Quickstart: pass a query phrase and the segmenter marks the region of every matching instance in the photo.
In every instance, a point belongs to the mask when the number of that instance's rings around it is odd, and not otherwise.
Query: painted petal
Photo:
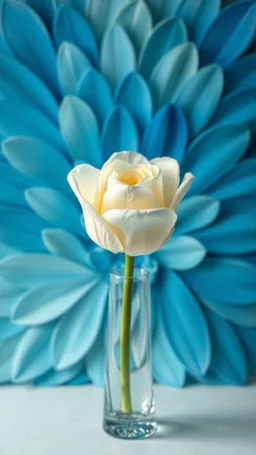
[[[244,351],[243,350],[238,338],[233,329],[226,321],[213,313],[208,311],[207,313],[207,317],[211,333],[212,343],[212,360],[210,370],[212,372],[223,381],[230,384],[239,385],[245,384],[247,380],[247,365]]]
[[[98,128],[97,120],[89,106],[80,99],[73,96],[66,96],[64,99],[60,107],[60,112],[59,117],[61,133],[74,159],[88,162],[95,167],[100,167],[101,161],[101,154],[99,145]]]
[[[206,2],[203,0],[199,1],[199,7],[197,8],[188,0],[183,1],[184,7],[183,11],[178,11],[178,15],[181,16],[189,27],[191,39],[196,43],[198,48],[200,46],[208,30],[214,19],[217,15],[219,11],[220,7],[220,0],[207,0]]]
[[[34,383],[35,386],[44,387],[51,386],[49,387],[65,384],[74,379],[82,372],[83,368],[83,364],[82,362],[78,362],[78,363],[71,367],[60,371],[51,370],[35,380]]]
[[[246,351],[246,356],[248,360],[249,367],[249,371],[254,374],[256,374],[256,354],[255,350],[256,340],[256,330],[248,328],[236,327],[236,331],[237,331],[242,344]]]
[[[150,86],[155,104],[156,108],[160,108],[163,104],[168,103],[174,99],[181,86],[191,77],[196,73],[198,65],[198,56],[196,47],[191,43],[187,43],[177,46],[166,54],[162,58],[154,68],[150,80]]]
[[[85,357],[85,364],[87,373],[92,382],[97,386],[102,388],[105,384],[106,369],[107,357],[106,348],[105,350],[106,342],[106,336],[104,326],[102,326],[94,343],[90,350]]]
[[[148,79],[151,74],[153,69],[163,56],[169,52],[173,48],[187,41],[187,34],[186,29],[183,22],[178,18],[168,18],[156,25],[146,43],[140,57],[139,62],[139,70],[142,75]]]
[[[13,356],[15,352],[20,341],[20,335],[15,336],[17,337],[13,337],[9,340],[8,340],[1,344],[0,349],[0,384],[2,383],[6,383],[11,381],[11,374],[12,362]]]
[[[87,54],[95,64],[98,60],[98,52],[97,45],[95,40],[94,35],[89,25],[84,17],[75,9],[70,6],[62,5],[55,16],[53,26],[53,34],[56,45],[58,47],[65,41],[70,42],[75,45]]]
[[[178,95],[175,102],[181,106],[185,114],[190,131],[191,136],[195,136],[203,129],[210,119],[218,104],[223,90],[223,73],[221,67],[217,65],[210,65],[203,68],[187,82]]]
[[[202,244],[192,237],[186,236],[175,236],[168,241],[160,250],[155,253],[159,263],[165,267],[170,268],[176,270],[187,270],[197,266],[200,262],[201,263],[205,256],[207,251]]]
[[[22,287],[18,287],[16,286],[12,283],[10,283],[3,278],[0,277],[0,318],[8,318],[11,316],[13,303],[24,290]]]
[[[244,196],[245,195],[255,194],[256,188],[256,159],[249,159],[240,161],[234,165],[230,171],[226,174],[216,183],[207,190],[208,194],[221,200]]]
[[[5,39],[17,59],[35,73],[49,86],[58,94],[56,71],[55,53],[51,39],[47,30],[44,24],[38,15],[24,3],[12,1],[2,3],[2,28]]]
[[[140,51],[144,44],[151,30],[152,26],[152,19],[150,11],[146,3],[134,1],[133,3],[127,4],[127,6],[122,9],[117,18],[116,21],[119,25],[121,25],[126,32],[134,46],[137,55],[139,55]]]
[[[86,164],[81,164],[72,169],[73,170],[69,173],[67,178],[72,188],[74,187],[76,189],[75,193],[79,199],[79,196],[85,199],[93,205],[95,201],[96,197],[100,174],[100,170],[90,165]]]
[[[89,293],[98,281],[92,281],[84,284],[83,281],[73,280],[66,282],[62,280],[50,284],[48,283],[32,289],[23,294],[21,298],[17,300],[13,310],[12,319],[14,323],[24,326],[33,326],[47,323],[61,316],[74,306]]]
[[[181,201],[183,199],[190,188],[191,185],[194,180],[194,178],[193,174],[189,173],[186,173],[176,193],[175,194],[171,204],[171,207],[176,213],[178,209]]]
[[[111,2],[108,0],[86,0],[85,12],[89,22],[93,27],[96,38],[100,41],[106,29],[113,23],[121,9],[128,4],[128,0],[111,0]]]
[[[111,91],[107,82],[101,73],[97,72],[94,68],[86,72],[80,81],[77,87],[77,96],[87,103],[90,106],[96,117],[100,126],[104,123],[105,119],[112,107],[113,103]]]
[[[252,88],[256,88],[256,52],[245,56],[232,64],[228,66],[225,72],[225,90],[224,88],[225,94],[237,91],[243,91]]]
[[[255,198],[246,197],[248,198],[231,199],[226,201],[222,201],[221,206],[221,210],[218,218],[215,223],[202,231],[195,234],[195,235],[206,247],[210,253],[219,254],[244,254],[249,252],[253,252],[256,248],[256,209]]]
[[[176,215],[173,210],[167,208],[163,209],[141,210],[120,210],[116,209],[110,210],[104,213],[104,218],[114,231],[116,231],[123,245],[125,253],[131,256],[135,256],[149,254],[155,251],[161,247],[167,238],[176,222]],[[159,235],[155,235],[156,231]]]
[[[246,305],[240,306],[242,305],[232,305],[221,302],[210,301],[200,299],[211,311],[215,313],[222,318],[230,322],[239,326],[252,327],[256,327],[256,304]]]
[[[182,275],[191,288],[203,298],[213,300],[220,301],[224,303],[237,304],[249,304],[255,302],[256,298],[256,284],[255,279],[256,267],[251,264],[240,259],[221,258],[211,257],[207,257],[200,265],[195,268],[185,272],[182,272]]]
[[[86,259],[87,249],[84,242],[83,242],[77,237],[66,231],[59,229],[45,229],[42,234],[44,243],[47,249],[53,254],[58,255],[75,262],[86,263]]]
[[[195,196],[187,199],[181,204],[178,213],[178,218],[175,230],[175,232],[177,235],[189,233],[203,228],[207,226],[213,222],[217,216],[219,212],[220,208],[220,202],[211,198],[207,196]]]
[[[58,50],[58,58],[57,62],[58,72],[59,79],[64,93],[66,95],[71,94],[75,95],[77,85],[85,71],[92,67],[91,63],[89,59],[79,48],[72,44],[68,42],[63,42]]]
[[[206,372],[211,361],[211,342],[207,324],[202,311],[196,299],[189,289],[178,275],[166,269],[164,270],[162,290],[163,294],[162,299],[162,304],[163,318],[168,337],[176,354],[185,366],[192,372],[202,374]]]
[[[59,257],[47,254],[29,253],[31,254],[23,254],[7,257],[0,262],[0,270],[1,276],[17,286],[24,287],[28,287],[33,285],[36,283],[50,283],[57,280],[80,279],[86,281],[95,278],[95,272],[72,261]]]
[[[151,117],[152,111],[152,101],[150,92],[148,86],[144,80],[139,73],[134,72],[129,74],[125,79],[121,81],[116,93],[115,102],[124,106],[129,112],[136,122],[139,131],[142,133],[145,127],[149,121]]]
[[[0,321],[0,343],[1,343],[14,337],[24,331],[24,328],[12,323],[9,319],[10,318],[1,318]]]
[[[100,328],[107,300],[108,292],[108,285],[105,281],[92,285],[80,303],[63,316],[55,328],[51,342],[51,353],[56,370],[61,370],[71,366],[81,359],[89,350],[93,344],[96,338]]]
[[[233,4],[222,10],[213,23],[208,32],[200,48],[200,60],[203,65],[213,61],[218,63],[227,68],[227,66],[245,52],[254,37],[256,29],[256,4],[252,1],[244,1]]]
[[[156,158],[151,160],[151,164],[156,165],[161,172],[163,181],[164,196],[165,202],[166,207],[170,207],[178,188],[180,179],[180,170],[177,161],[171,158],[165,157],[160,158]]]
[[[2,142],[2,152],[11,165],[19,171],[29,176],[34,177],[51,186],[58,189],[66,195],[70,196],[69,188],[66,182],[66,177],[71,168],[64,156],[44,141],[32,137],[24,136],[12,137]]]
[[[105,162],[112,154],[121,150],[129,150],[138,151],[138,134],[134,123],[130,115],[124,107],[115,107],[112,111],[110,115],[106,120],[103,130],[102,135],[102,139],[103,161]]]
[[[109,30],[108,30],[103,40],[101,54],[101,69],[104,75],[107,79],[112,89],[114,89],[121,80],[130,72],[135,70],[135,53],[131,42],[128,36],[121,26],[116,24]]]
[[[0,60],[0,71],[1,75],[0,82],[0,91],[10,99],[23,102],[39,110],[56,122],[58,118],[58,105],[55,99],[45,84],[31,71],[23,65],[13,59],[1,57]]]
[[[30,381],[39,376],[40,376],[51,368],[51,360],[48,352],[49,348],[49,339],[53,329],[52,325],[40,327],[27,329],[20,341],[16,351],[14,352],[12,367],[12,381],[16,383],[24,383]]]
[[[64,196],[57,191],[50,188],[42,187],[35,187],[25,190],[25,197],[30,207],[44,220],[57,227],[66,229],[83,236],[84,230],[82,225],[80,222],[80,210]]]
[[[186,121],[181,109],[175,105],[169,105],[167,106],[163,106],[155,115],[145,131],[142,141],[142,153],[149,159],[161,156],[168,156],[174,158],[180,163],[182,161],[187,142],[188,133]]]
[[[191,190],[190,194],[197,194],[205,190],[209,187],[217,180],[221,178],[244,154],[248,146],[250,139],[250,134],[247,128],[242,124],[235,127],[231,125],[215,126],[205,131],[191,143],[187,152],[183,165],[184,169],[189,170],[196,177]]]

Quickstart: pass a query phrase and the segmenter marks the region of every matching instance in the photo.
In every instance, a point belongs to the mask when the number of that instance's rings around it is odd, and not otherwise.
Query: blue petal
[[[248,198],[230,199],[222,202],[219,216],[215,223],[202,231],[195,234],[196,238],[205,245],[209,252],[216,254],[243,254],[254,251],[256,248],[256,199],[251,197],[246,197]]]
[[[175,270],[187,270],[191,268],[196,267],[204,258],[206,254],[206,249],[202,244],[192,237],[186,236],[175,236],[168,241],[160,250],[155,253],[156,258],[158,259],[159,263],[165,267],[171,268]]]
[[[75,9],[69,6],[62,5],[55,16],[53,26],[53,34],[56,45],[58,48],[64,40],[72,43],[85,52],[92,60],[96,65],[98,61],[98,51],[96,42],[94,36],[90,27],[85,18]]]
[[[151,74],[153,69],[163,56],[169,52],[173,48],[187,41],[187,33],[184,24],[180,19],[176,18],[170,18],[162,21],[154,28],[143,49],[139,59],[139,70],[145,78],[149,78]]]
[[[69,232],[59,229],[45,229],[43,232],[43,240],[46,247],[51,253],[64,257],[70,260],[75,262],[79,262],[84,264],[86,261],[86,257],[87,249],[84,242],[83,242],[77,237],[73,235]]]
[[[12,283],[10,283],[3,278],[0,277],[0,318],[7,318],[11,316],[13,304],[17,297],[25,290],[21,287],[17,287]]]
[[[23,3],[11,0],[2,4],[2,27],[5,38],[12,51],[19,61],[36,73],[40,78],[58,94],[56,71],[55,53],[51,39],[47,30],[40,18],[33,10]]]
[[[104,162],[115,152],[126,150],[138,151],[138,135],[136,127],[130,115],[127,110],[123,107],[115,107],[112,111],[109,116],[106,120],[104,126],[102,134],[102,146],[103,160]]]
[[[214,221],[218,214],[220,209],[220,202],[211,198],[207,196],[195,196],[187,199],[181,203],[178,213],[178,218],[175,230],[175,233],[179,235],[189,233],[203,228],[210,224]]]
[[[44,220],[57,227],[69,230],[72,232],[83,236],[84,232],[84,228],[80,222],[80,210],[64,196],[57,191],[50,188],[42,187],[34,187],[26,190],[25,195],[27,201],[30,207]]]
[[[212,344],[212,358],[210,371],[219,378],[226,383],[237,385],[245,384],[247,379],[247,365],[245,355],[239,340],[231,326],[223,319],[213,313],[208,311],[207,313],[207,317],[211,334]]]
[[[87,373],[92,382],[97,386],[103,388],[105,383],[107,356],[105,345],[106,345],[106,331],[103,326],[102,326],[94,343],[90,350],[85,357],[85,364]]]
[[[198,48],[200,46],[208,30],[214,19],[218,13],[220,8],[220,0],[214,0],[200,1],[198,9],[192,4],[190,0],[185,0],[184,3],[185,7],[182,12],[182,16],[189,28],[191,39],[196,43]],[[177,15],[181,15],[180,10]]]
[[[153,15],[154,21],[155,22],[157,22],[163,18],[175,15],[182,1],[183,0],[171,0],[173,1],[167,0],[146,0],[149,5]]]
[[[255,194],[256,190],[256,159],[248,159],[236,163],[230,171],[216,183],[207,190],[208,194],[221,200],[238,197],[246,195]]]
[[[177,94],[180,87],[196,73],[198,65],[198,55],[196,47],[191,43],[185,43],[176,47],[163,56],[154,68],[150,77],[150,82],[149,82],[156,108],[159,108],[163,104],[171,102]]]
[[[43,0],[45,1],[39,0],[26,0],[26,3],[34,9],[37,13],[44,21],[47,25],[51,26],[51,23],[53,11],[52,9],[53,7],[53,3],[55,3],[59,0]]]
[[[97,246],[95,246],[89,250],[86,255],[86,263],[88,266],[101,273],[105,273],[109,272],[112,267],[113,263],[115,260],[115,255],[109,251],[103,249]]]
[[[174,158],[180,163],[182,161],[186,146],[188,133],[186,121],[181,109],[175,105],[168,105],[159,110],[153,118],[147,128],[143,136],[141,153],[145,155],[149,159],[161,156],[168,156]]]
[[[64,94],[76,94],[76,88],[79,82],[85,71],[92,67],[91,63],[89,59],[79,48],[72,44],[68,42],[63,42],[60,47],[58,51],[58,58],[57,62],[58,68],[58,74],[59,78]]]
[[[0,91],[10,99],[23,102],[33,107],[38,109],[51,118],[55,122],[57,123],[58,117],[58,105],[52,94],[43,82],[31,71],[23,65],[12,59],[6,58],[0,58],[0,71],[1,75],[0,82]]]
[[[108,282],[98,282],[92,286],[92,283],[86,294],[81,301],[77,305],[64,315],[55,328],[51,342],[51,355],[56,369],[60,370],[71,366],[81,359],[91,348],[96,338],[100,328],[108,296]]]
[[[0,180],[13,186],[23,189],[23,190],[28,187],[35,184],[37,181],[36,179],[28,177],[22,174],[18,171],[12,167],[5,161],[6,162],[0,162]]]
[[[144,44],[151,30],[152,26],[152,19],[150,11],[148,7],[144,2],[140,2],[134,1],[133,3],[127,4],[127,6],[122,9],[117,18],[116,21],[119,25],[121,25],[128,35],[132,42],[136,52],[139,56],[140,51]]]
[[[13,356],[12,371],[12,381],[16,383],[24,383],[30,381],[43,374],[51,368],[51,361],[48,350],[49,350],[50,337],[53,328],[52,325],[51,325],[27,329],[20,341],[16,351]]]
[[[242,125],[233,126],[234,125],[218,125],[205,131],[192,142],[189,147],[182,168],[193,173],[196,177],[189,194],[197,194],[204,191],[223,176],[244,154],[248,146],[250,139],[250,134],[248,129]]]
[[[203,65],[213,61],[218,63],[227,68],[227,66],[245,52],[254,37],[256,29],[256,6],[254,1],[244,1],[240,2],[237,2],[222,10],[222,11],[217,17],[210,28],[200,48],[200,60]]]
[[[182,275],[191,288],[203,298],[231,304],[250,304],[256,301],[256,283],[255,279],[256,267],[251,264],[240,259],[238,259],[207,257],[199,266],[188,271],[182,272]]]
[[[117,88],[115,99],[116,103],[124,106],[129,112],[136,122],[139,132],[143,132],[145,127],[149,121],[151,117],[152,111],[152,101],[150,92],[147,84],[144,80],[139,73],[134,72],[129,74],[126,78],[122,80],[120,84]]]
[[[10,318],[0,318],[0,343],[1,343],[6,340],[10,339],[15,336],[24,331],[24,328],[12,323],[9,319]]]
[[[121,80],[130,72],[135,70],[135,53],[131,42],[128,36],[122,27],[116,24],[107,32],[102,42],[101,59],[101,69],[104,75],[107,79],[112,89],[114,89]]]
[[[185,114],[189,127],[191,136],[197,135],[206,125],[212,116],[219,102],[222,93],[224,80],[222,71],[220,66],[216,65],[210,65],[202,69],[187,82],[175,100],[175,102],[181,106]]]
[[[57,371],[51,370],[35,380],[34,383],[35,386],[43,387],[50,386],[50,387],[60,385],[66,384],[68,382],[74,379],[81,373],[83,369],[83,365],[81,361],[75,365],[62,371]]]
[[[237,91],[246,90],[252,88],[256,88],[256,52],[245,56],[232,64],[226,69],[225,74],[225,94]]]
[[[10,381],[11,379],[11,374],[12,362],[13,356],[16,350],[20,340],[20,335],[11,338],[0,345],[0,383],[6,383]]]
[[[92,25],[96,38],[100,41],[105,31],[108,27],[112,25],[118,14],[123,7],[127,5],[128,1],[126,0],[86,0],[85,12],[89,22]]]
[[[6,258],[6,257],[17,254],[19,253],[19,249],[17,249],[13,247],[12,246],[0,241],[0,259]],[[5,317],[5,315],[2,316]]]
[[[18,170],[26,175],[34,177],[70,196],[70,191],[66,179],[66,177],[71,168],[64,156],[48,144],[38,139],[31,137],[22,136],[7,139],[2,144],[2,152],[11,165]]]
[[[86,72],[80,81],[77,87],[77,96],[87,103],[91,108],[96,116],[97,119],[100,126],[104,123],[105,119],[112,107],[113,101],[111,91],[107,82],[102,74],[93,69]]]
[[[232,305],[221,302],[212,301],[208,300],[202,300],[202,303],[206,305],[208,308],[221,317],[234,324],[244,326],[252,327],[252,326],[256,327],[256,304],[244,305],[245,306],[237,305]]]
[[[69,385],[76,386],[82,385],[90,383],[90,380],[87,374],[87,373],[83,372],[85,373],[80,374],[70,381],[69,380]]]
[[[13,206],[18,206],[23,208],[27,208],[27,204],[25,199],[24,196],[24,191],[19,188],[15,186],[9,185],[4,182],[0,182],[0,201],[1,205],[6,206],[4,205]]]
[[[70,152],[76,160],[82,160],[96,167],[100,167],[101,163],[101,154],[99,146],[98,127],[97,121],[90,107],[80,99],[73,96],[67,96],[62,103],[60,107],[60,128],[63,137],[68,146]]]
[[[211,359],[211,344],[207,324],[202,311],[196,299],[180,277],[176,274],[167,269],[163,272],[162,297],[162,304],[163,318],[168,336],[175,352],[184,365],[191,371],[200,374],[205,373],[209,366]]]
[[[256,330],[247,328],[237,327],[236,330],[243,346],[245,348],[248,362],[249,366],[249,371],[254,374],[256,374],[256,352],[255,348],[256,344]]]

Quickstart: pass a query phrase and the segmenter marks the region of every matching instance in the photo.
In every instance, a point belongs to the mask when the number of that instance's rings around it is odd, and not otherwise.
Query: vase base
[[[140,439],[147,438],[154,435],[155,431],[156,433],[157,426],[155,421],[134,420],[130,419],[124,420],[123,419],[113,421],[112,419],[108,419],[104,418],[103,428],[106,433],[111,436],[120,439]]]

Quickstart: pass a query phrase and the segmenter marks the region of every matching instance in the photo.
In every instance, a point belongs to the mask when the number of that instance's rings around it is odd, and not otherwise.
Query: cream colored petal
[[[127,254],[131,256],[136,256],[149,254],[157,251],[168,237],[175,224],[177,217],[176,213],[171,208],[160,208],[162,209],[142,210],[120,210],[116,209],[105,212],[103,216],[112,229],[118,236],[123,245],[124,251]]]
[[[171,207],[175,212],[177,212],[179,205],[181,201],[189,189],[195,177],[190,173],[186,173],[184,176],[183,180],[176,193],[174,197],[172,202]]]
[[[143,164],[147,164],[149,163],[146,157],[143,155],[139,153],[131,151],[120,151],[122,152],[117,152],[113,154],[112,155],[106,163],[106,164],[112,162],[116,160],[121,160],[129,164],[130,165]]]
[[[88,164],[82,164],[77,166],[69,172],[67,179],[73,191],[78,198],[81,197],[89,202],[94,206],[95,201],[98,184],[99,177],[100,173],[100,170]]]
[[[101,209],[101,204],[102,198],[104,194],[107,189],[108,184],[108,180],[111,175],[116,172],[120,174],[126,170],[130,165],[126,162],[121,160],[114,160],[112,161],[107,161],[104,165],[100,172],[98,187],[98,206],[99,212]]]
[[[138,186],[144,187],[152,191],[157,197],[160,202],[161,206],[161,207],[165,207],[165,202],[164,191],[162,174],[160,170],[155,166],[151,166],[154,167],[154,177],[150,177],[146,178],[138,184],[140,185]]]
[[[175,194],[179,185],[180,177],[180,170],[178,162],[175,159],[167,157],[163,157],[161,158],[156,158],[150,161],[150,163],[157,166],[160,170],[162,175],[163,181],[164,193],[165,203],[166,207],[170,207]]]

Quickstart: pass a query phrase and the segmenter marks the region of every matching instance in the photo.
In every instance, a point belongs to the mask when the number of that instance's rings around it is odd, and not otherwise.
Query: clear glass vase
[[[124,277],[124,268],[112,270],[110,278],[109,313],[108,338],[108,351],[105,392],[103,427],[107,433],[117,438],[130,439],[144,438],[153,435],[156,430],[155,411],[152,383],[150,312],[150,295],[149,272],[143,269],[134,269],[132,277]],[[126,288],[130,294],[130,304],[125,303],[123,296]]]

